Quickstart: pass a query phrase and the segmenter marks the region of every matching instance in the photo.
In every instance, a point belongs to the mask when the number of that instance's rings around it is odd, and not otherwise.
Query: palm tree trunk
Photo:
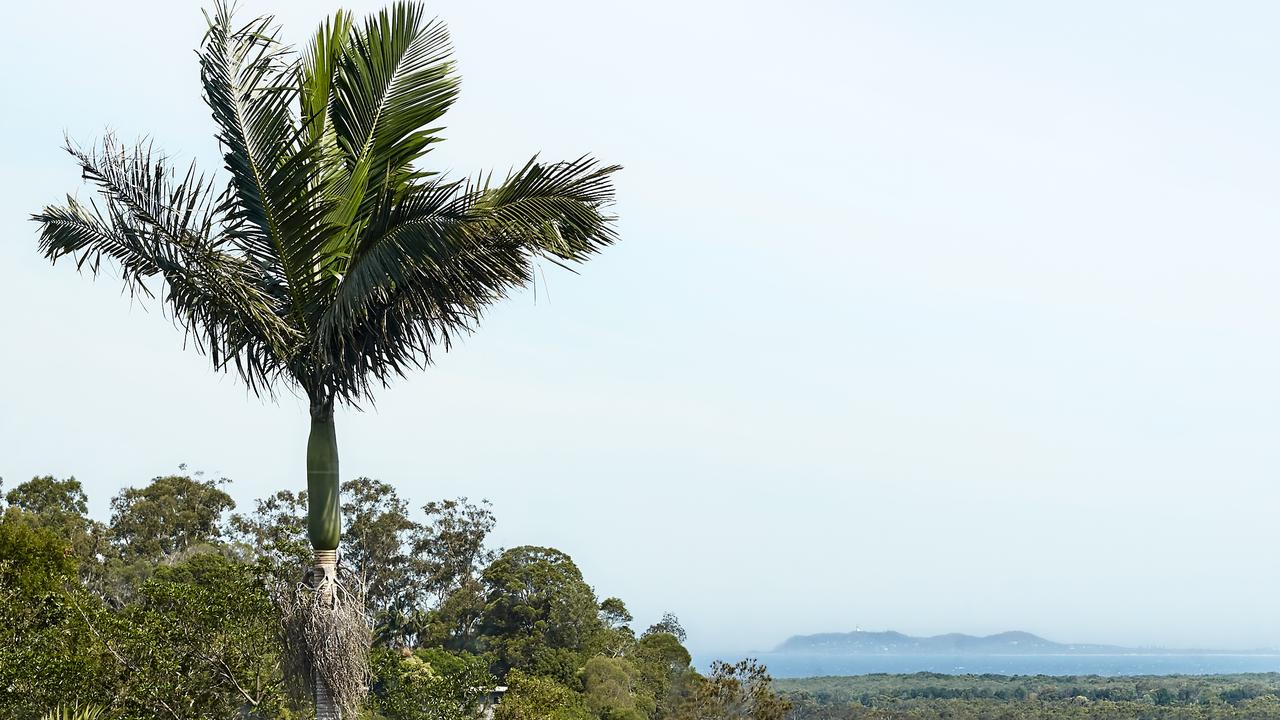
[[[314,688],[314,699],[316,714],[316,720],[340,720],[341,714],[339,710],[332,700],[329,690],[322,681],[317,679]]]
[[[337,555],[341,526],[338,461],[335,428],[331,411],[314,413],[307,450],[308,492],[308,536],[314,551],[314,562],[309,578],[313,588],[321,594],[320,607],[331,609],[334,601]],[[324,679],[313,676],[314,700],[317,720],[340,720],[340,713],[331,696],[331,692]]]

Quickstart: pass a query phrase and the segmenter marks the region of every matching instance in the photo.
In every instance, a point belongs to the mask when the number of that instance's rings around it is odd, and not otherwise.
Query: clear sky
[[[1280,188],[1280,6],[1266,2],[644,2],[444,2],[433,5],[452,28],[464,84],[436,163],[462,173],[590,152],[627,168],[618,181],[622,242],[574,275],[548,267],[538,288],[494,308],[481,329],[432,368],[384,391],[375,410],[339,414],[343,473],[389,480],[416,503],[457,494],[493,500],[499,545],[548,544],[570,552],[600,594],[624,597],[642,625],[675,610],[699,653],[767,649],[790,634],[865,628],[921,633],[1028,630],[1061,640],[1185,646],[1279,646],[1280,448]],[[0,472],[9,486],[37,474],[76,475],[100,516],[117,490],[184,464],[233,478],[238,502],[304,483],[305,405],[287,393],[275,404],[250,398],[232,376],[215,376],[155,309],[130,303],[114,280],[89,281],[39,258],[29,213],[81,186],[61,134],[88,141],[110,128],[214,168],[217,158],[193,52],[204,23],[193,1],[43,2],[14,4],[1,31],[0,160]],[[244,14],[276,12],[291,40],[303,41],[329,6],[305,0],[244,0]]]

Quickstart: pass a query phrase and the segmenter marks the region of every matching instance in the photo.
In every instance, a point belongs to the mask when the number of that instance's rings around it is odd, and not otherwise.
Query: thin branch
[[[95,637],[122,666],[130,670],[135,670],[136,668],[114,649],[108,641],[98,631],[90,620],[87,614],[75,599],[73,592],[67,591],[67,597],[85,622],[86,626]]]

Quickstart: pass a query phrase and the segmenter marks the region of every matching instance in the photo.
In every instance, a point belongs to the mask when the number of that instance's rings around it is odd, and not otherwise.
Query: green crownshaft
[[[341,508],[339,498],[339,465],[334,420],[330,417],[326,419],[313,419],[307,448],[308,502],[308,537],[314,550],[337,550],[341,529]]]

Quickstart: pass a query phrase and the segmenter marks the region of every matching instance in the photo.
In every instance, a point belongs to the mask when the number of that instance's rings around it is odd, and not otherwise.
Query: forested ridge
[[[306,494],[282,491],[256,501],[250,510],[237,509],[225,481],[183,471],[116,494],[107,523],[88,517],[86,492],[75,478],[38,477],[0,492],[0,718],[38,718],[54,707],[101,707],[103,720],[309,717],[306,695],[291,687],[282,664],[281,598],[298,583],[311,551],[306,538]],[[457,499],[428,502],[416,513],[389,483],[362,477],[342,483],[344,582],[364,595],[369,619],[369,694],[361,717],[371,720],[452,720],[475,717],[491,688],[508,686],[494,720],[697,720],[721,718],[782,719],[787,709],[763,667],[751,661],[715,665],[706,676],[693,669],[682,626],[672,613],[639,628],[621,598],[599,598],[566,552],[545,547],[492,548],[486,541],[497,520],[489,503]]]

